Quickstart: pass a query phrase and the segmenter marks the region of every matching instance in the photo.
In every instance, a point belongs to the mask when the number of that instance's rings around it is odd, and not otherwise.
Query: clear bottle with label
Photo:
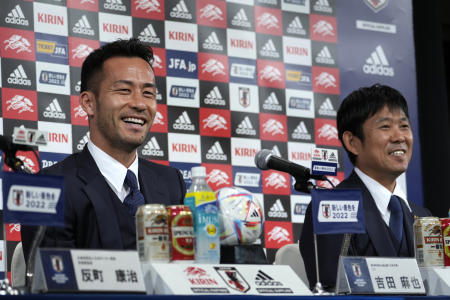
[[[184,202],[185,205],[189,206],[193,214],[194,221],[195,243],[195,263],[203,263],[220,264],[220,241],[219,216],[215,193],[210,188],[206,181],[206,171],[205,167],[192,167],[192,183],[186,194]]]

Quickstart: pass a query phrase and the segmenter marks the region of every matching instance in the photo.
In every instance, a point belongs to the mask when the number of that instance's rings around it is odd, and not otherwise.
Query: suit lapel
[[[92,204],[96,215],[96,219],[100,235],[99,237],[102,248],[119,249],[123,249],[122,241],[119,237],[121,236],[120,230],[115,209],[111,201],[110,192],[106,181],[100,172],[94,160],[90,154],[86,146],[77,158],[78,174],[85,184],[84,191]]]
[[[143,193],[146,204],[154,203],[158,203],[165,204],[169,198],[169,196],[162,187],[166,185],[159,182],[158,177],[154,170],[150,166],[148,163],[140,159],[139,164],[139,181],[141,192]]]
[[[400,201],[403,213],[403,226],[405,234],[407,244],[409,253],[412,257],[414,254],[414,239],[413,228],[414,218],[413,214],[409,209],[404,202],[405,201]]]

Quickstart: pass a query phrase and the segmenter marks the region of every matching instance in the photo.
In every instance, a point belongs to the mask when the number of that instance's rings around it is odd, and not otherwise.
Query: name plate
[[[420,271],[415,258],[397,258],[375,257],[347,257],[341,256],[339,263],[337,285],[337,293],[364,294],[425,294],[425,289]]]
[[[208,294],[229,295],[274,295],[281,296],[304,295],[312,295],[311,291],[289,266],[283,265],[236,265],[190,264],[175,264],[153,263],[145,263],[143,269],[149,294],[190,295],[204,295]]]
[[[38,252],[35,271],[35,276],[31,292],[112,292],[135,293],[145,293],[145,286],[140,263],[136,251],[115,251],[91,250],[47,249],[40,248]]]

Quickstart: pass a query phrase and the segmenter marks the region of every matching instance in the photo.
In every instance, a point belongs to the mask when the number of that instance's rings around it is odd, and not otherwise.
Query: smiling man
[[[414,256],[414,239],[413,228],[414,216],[427,216],[431,213],[426,209],[418,206],[407,200],[406,194],[398,183],[397,178],[406,171],[412,155],[413,137],[410,126],[407,103],[403,96],[396,90],[390,87],[376,84],[370,87],[357,89],[344,99],[337,114],[338,136],[355,168],[350,176],[337,186],[337,188],[356,188],[362,190],[363,208],[366,225],[366,234],[353,234],[347,255],[360,256],[408,257]],[[342,235],[318,235],[318,247],[320,280],[324,287],[329,288],[334,287],[337,273],[337,266],[342,240]],[[308,206],[300,242],[300,248],[311,288],[315,286],[316,278],[311,208]]]
[[[88,116],[90,139],[82,152],[70,155],[65,160],[42,171],[43,174],[61,175],[65,177],[65,228],[47,228],[41,247],[117,249],[136,249],[135,214],[138,206],[148,203],[158,203],[167,205],[182,204],[185,193],[185,184],[179,171],[173,168],[154,163],[138,158],[136,149],[145,141],[157,111],[155,77],[151,64],[153,57],[152,49],[135,38],[109,43],[94,51],[87,57],[82,66],[80,104]],[[27,258],[35,228],[23,226],[22,237],[25,254]]]

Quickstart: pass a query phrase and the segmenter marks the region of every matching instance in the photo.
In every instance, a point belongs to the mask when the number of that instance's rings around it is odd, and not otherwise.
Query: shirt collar
[[[128,169],[123,165],[115,159],[95,145],[92,141],[89,141],[87,146],[89,151],[94,159],[100,171],[116,194],[120,192],[123,187],[126,174],[129,168],[135,175],[138,179],[138,159],[137,152],[135,159],[131,165]],[[139,179],[138,181],[138,188],[139,186]]]

